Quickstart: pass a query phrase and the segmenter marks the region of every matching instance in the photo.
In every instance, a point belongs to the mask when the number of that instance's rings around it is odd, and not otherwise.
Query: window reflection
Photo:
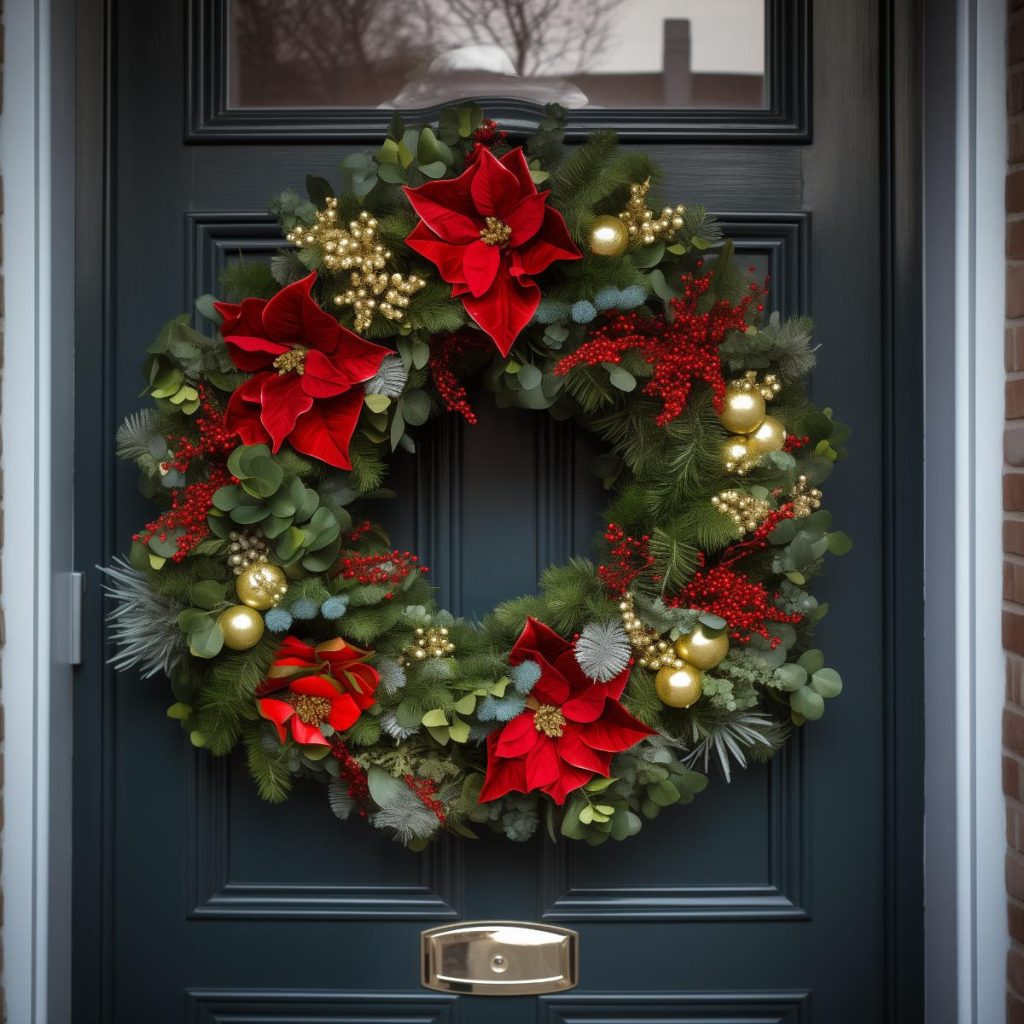
[[[229,0],[230,106],[235,107],[426,107],[467,97],[512,97],[579,107],[716,109],[763,109],[765,105],[764,0]]]

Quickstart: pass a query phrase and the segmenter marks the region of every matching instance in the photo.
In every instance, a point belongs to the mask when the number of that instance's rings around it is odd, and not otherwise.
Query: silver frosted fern
[[[147,582],[146,574],[135,568],[125,559],[118,557],[107,567],[98,567],[105,577],[103,592],[113,600],[114,606],[106,616],[110,638],[117,649],[108,662],[118,671],[139,667],[141,678],[148,678],[161,673],[169,675],[187,649],[186,639],[178,626],[178,616],[184,607],[181,603],[152,591]]]
[[[398,397],[402,392],[408,379],[408,372],[401,358],[393,353],[384,358],[377,372],[364,386],[367,394],[377,394],[392,398]]]
[[[621,673],[628,666],[631,650],[629,641],[625,632],[620,624],[615,621],[605,623],[590,623],[584,626],[576,643],[575,650],[575,657],[583,672],[590,678],[602,682],[607,682]]]
[[[695,745],[681,761],[691,768],[701,761],[706,775],[712,755],[716,755],[727,782],[731,782],[731,760],[744,769],[747,765],[746,750],[756,746],[763,746],[769,750],[774,749],[774,745],[765,733],[776,729],[776,724],[771,718],[753,711],[738,711],[728,718],[709,726],[701,725],[696,719],[692,724],[692,739]]]

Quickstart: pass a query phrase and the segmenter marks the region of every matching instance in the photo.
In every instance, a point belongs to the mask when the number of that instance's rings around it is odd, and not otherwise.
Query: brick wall
[[[1007,260],[1005,362],[1006,367],[1003,506],[1004,510],[1003,639],[1006,652],[1006,702],[1003,727],[1003,790],[1006,795],[1007,849],[1005,868],[1011,945],[1007,966],[1007,1024],[1024,1024],[1024,0],[1009,0],[1009,23],[1007,37],[1008,85],[1008,165],[1006,183],[1006,256]]]

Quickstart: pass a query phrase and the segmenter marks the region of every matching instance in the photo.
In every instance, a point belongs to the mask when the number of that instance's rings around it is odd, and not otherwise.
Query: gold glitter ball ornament
[[[681,668],[666,667],[659,670],[655,678],[655,687],[658,697],[665,705],[675,708],[687,708],[697,701],[702,694],[702,671],[695,666],[685,663]]]
[[[766,404],[764,399],[757,391],[750,391],[730,386],[726,391],[723,402],[723,407],[719,417],[724,427],[733,434],[749,434],[755,432],[766,416]]]
[[[679,658],[698,669],[707,670],[716,666],[724,660],[729,650],[729,639],[726,632],[706,633],[699,623],[691,634],[677,639],[674,645],[675,651]]]
[[[619,256],[626,252],[630,239],[629,233],[625,224],[617,217],[610,215],[599,215],[593,222],[588,233],[588,246],[591,252],[600,256]]]
[[[728,438],[723,447],[723,460],[725,472],[742,476],[755,466],[760,453],[754,450],[747,435],[735,435]]]
[[[288,588],[284,572],[276,565],[265,561],[240,573],[236,580],[236,593],[242,604],[257,610],[267,610],[275,606],[287,592]]]
[[[751,451],[757,456],[782,449],[786,439],[786,431],[782,424],[772,416],[766,416],[756,431],[749,435],[748,445]]]
[[[258,643],[264,633],[264,621],[258,611],[245,605],[236,605],[225,610],[218,618],[217,622],[224,636],[224,645],[232,650],[239,651],[248,650]]]
[[[774,373],[766,375],[762,381],[758,381],[756,371],[748,370],[742,377],[729,382],[725,395],[720,419],[726,429],[735,434],[753,434],[761,426],[766,414],[766,402],[776,397],[782,387]]]

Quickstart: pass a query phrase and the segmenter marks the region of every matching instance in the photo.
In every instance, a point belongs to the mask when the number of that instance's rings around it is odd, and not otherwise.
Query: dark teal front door
[[[221,102],[230,72],[223,54],[224,0],[166,0],[160,4],[82,0],[80,131],[82,214],[79,282],[77,551],[89,585],[84,657],[75,693],[75,1020],[276,1024],[304,1022],[662,1024],[862,1024],[919,1019],[919,795],[914,559],[894,563],[893,545],[917,534],[915,441],[916,365],[913,336],[897,345],[892,331],[901,283],[914,254],[898,249],[915,194],[893,192],[894,71],[914,54],[890,52],[902,5],[824,0],[813,5],[787,0],[766,4],[770,110],[752,117],[702,112],[670,124],[632,112],[586,116],[616,123],[669,169],[665,192],[675,201],[698,200],[714,210],[758,274],[772,273],[772,302],[785,313],[811,312],[823,347],[813,386],[854,429],[852,456],[828,485],[840,526],[856,536],[857,555],[832,564],[825,590],[832,607],[821,638],[848,685],[834,713],[771,764],[712,784],[693,806],[671,810],[630,843],[605,845],[450,841],[419,856],[329,814],[318,785],[275,807],[259,802],[241,759],[219,760],[193,750],[166,716],[166,685],[106,668],[96,565],[122,550],[147,513],[129,468],[113,464],[113,431],[135,406],[141,355],[161,324],[214,286],[225,259],[264,258],[281,242],[265,209],[268,196],[315,173],[330,177],[361,123],[373,138],[377,113],[233,109]],[[488,410],[474,429],[446,419],[421,438],[419,455],[396,459],[390,526],[397,546],[421,552],[452,611],[473,615],[533,586],[541,568],[589,547],[603,499],[589,474],[587,440],[545,417]],[[456,919],[508,919],[557,923],[580,932],[581,985],[563,995],[498,999],[430,993],[419,987],[419,932]],[[495,545],[503,547],[505,576],[481,571]],[[897,465],[908,491],[893,489]]]

